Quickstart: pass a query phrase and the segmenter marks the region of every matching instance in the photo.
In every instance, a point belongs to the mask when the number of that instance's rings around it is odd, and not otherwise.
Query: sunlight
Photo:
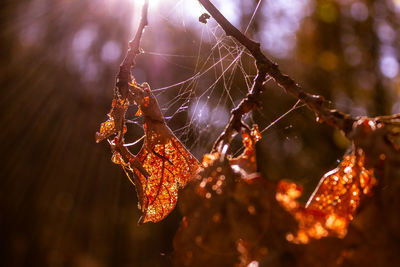
[[[199,16],[206,11],[198,1],[194,0],[178,0],[180,1],[172,0],[149,0],[149,8],[158,13],[158,15],[152,14],[152,18],[159,16],[163,19],[168,18],[174,13],[179,15],[172,16],[171,18],[180,23],[187,24],[192,24],[197,23]],[[239,2],[238,0],[229,1],[215,0],[213,2],[230,21],[234,24],[240,23],[236,12]],[[129,5],[133,6],[135,10],[140,10],[145,0],[125,0]],[[188,21],[182,22],[187,19]]]
[[[127,1],[140,7],[143,5],[145,0],[127,0]],[[158,6],[161,1],[162,0],[149,0],[149,6],[153,8]]]

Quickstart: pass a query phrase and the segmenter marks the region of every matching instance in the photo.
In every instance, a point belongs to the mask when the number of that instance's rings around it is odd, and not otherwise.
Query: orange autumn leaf
[[[217,151],[203,156],[201,166],[198,170],[194,179],[198,186],[195,191],[200,196],[206,199],[210,199],[215,196],[219,196],[223,194],[224,188],[231,186],[234,181],[245,180],[248,182],[253,179],[260,178],[260,174],[256,173],[257,169],[255,150],[255,143],[261,139],[261,135],[258,130],[258,126],[254,123],[252,131],[245,129],[242,133],[242,141],[244,146],[244,150],[238,157],[232,158],[226,157],[222,151]]]
[[[98,143],[111,135],[116,133],[115,124],[113,117],[109,114],[108,115],[108,120],[102,123],[101,123],[99,132],[96,132],[96,134],[95,138],[97,143]]]
[[[304,208],[296,200],[301,194],[302,189],[293,183],[282,181],[278,184],[276,199],[287,211],[293,215],[298,222],[299,228],[296,234],[291,233],[287,235],[287,239],[295,243],[307,243],[312,239],[318,239],[328,236],[334,236],[342,238],[346,235],[348,225],[353,218],[355,212],[360,203],[362,195],[370,194],[372,188],[376,183],[373,169],[366,169],[364,166],[364,153],[360,150],[358,154],[353,153],[344,157],[339,166],[339,167],[325,174],[322,178],[318,186]]]
[[[95,139],[97,143],[109,137],[114,134],[116,134],[119,130],[123,130],[125,134],[126,128],[121,129],[121,127],[127,127],[125,126],[121,126],[124,124],[122,120],[123,120],[124,116],[129,104],[127,100],[115,99],[114,99],[112,103],[112,107],[110,112],[107,114],[108,118],[108,120],[100,124],[100,132],[96,132]]]
[[[178,194],[178,189],[183,187],[190,179],[199,166],[198,162],[195,158],[180,142],[174,135],[166,124],[156,99],[150,90],[147,84],[133,87],[134,95],[132,96],[134,100],[139,106],[143,117],[145,133],[146,134],[144,144],[141,150],[136,157],[146,171],[151,175],[147,178],[138,169],[134,168],[134,176],[139,177],[140,183],[135,183],[136,187],[141,186],[140,190],[143,195],[139,197],[139,205],[143,215],[140,222],[158,222],[167,216],[174,208],[177,202]]]
[[[231,168],[243,178],[248,178],[251,174],[256,173],[257,169],[256,157],[255,150],[255,143],[261,139],[261,135],[258,129],[258,125],[254,124],[252,130],[248,132],[245,130],[242,134],[242,141],[245,148],[241,155],[235,158],[230,159],[229,161]]]
[[[165,141],[152,145],[147,136],[143,148],[136,157],[142,165],[151,175],[147,180],[139,171],[135,170],[135,174],[140,178],[144,193],[141,208],[143,215],[142,221],[146,222],[150,221],[157,222],[163,219],[172,211],[176,204],[178,196],[178,189],[184,187],[198,167],[198,162],[186,149],[178,140],[172,133],[167,139],[158,136]],[[146,135],[150,135],[147,131]]]
[[[356,209],[359,205],[360,199],[362,194],[370,194],[372,187],[377,183],[372,169],[368,170],[363,166],[364,158],[363,154],[359,156],[351,155],[345,156],[341,162],[339,168],[338,168],[327,173],[321,180],[317,188],[307,203],[306,208],[311,209],[324,211],[330,213],[334,213],[340,217],[347,218],[351,220]]]
[[[174,135],[166,124],[158,103],[154,96],[151,92],[147,83],[140,85],[133,80],[130,84],[130,91],[127,98],[123,98],[117,93],[112,103],[112,108],[108,116],[108,120],[100,125],[100,131],[96,133],[96,143],[115,135],[114,139],[108,140],[113,151],[112,162],[121,166],[131,182],[135,185],[139,202],[138,205],[141,210],[143,215],[139,223],[151,221],[157,222],[163,219],[172,211],[176,204],[178,196],[178,189],[183,187],[188,181],[199,166],[198,162],[195,158],[180,142]],[[143,147],[136,157],[133,155],[124,144],[124,134],[128,131],[125,122],[125,114],[130,104],[136,104],[139,108],[135,116],[143,116],[143,125],[145,132],[145,139]]]

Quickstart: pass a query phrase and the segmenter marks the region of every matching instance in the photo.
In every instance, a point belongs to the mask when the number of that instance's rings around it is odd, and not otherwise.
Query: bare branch
[[[257,71],[257,75],[254,80],[251,90],[241,102],[237,108],[231,111],[231,118],[223,133],[219,137],[214,145],[214,151],[222,142],[229,143],[233,131],[240,131],[243,127],[247,128],[242,121],[242,116],[259,106],[258,99],[264,88],[263,86],[269,75],[283,89],[305,103],[307,107],[315,113],[319,122],[325,122],[341,130],[346,134],[350,132],[355,119],[349,115],[336,110],[332,110],[325,107],[326,100],[321,95],[313,95],[306,92],[291,78],[287,75],[282,73],[279,69],[278,65],[266,57],[262,52],[260,48],[260,44],[248,38],[229,22],[209,0],[199,0],[199,1],[224,30],[227,35],[233,37],[251,53],[255,60]]]
[[[129,94],[130,83],[132,83],[131,68],[134,68],[136,55],[140,54],[140,41],[145,28],[148,24],[148,0],[145,1],[142,7],[141,16],[138,28],[134,37],[129,43],[129,47],[125,57],[120,67],[120,69],[116,79],[116,84],[114,96],[114,101],[119,100],[125,105]],[[119,152],[125,162],[130,162],[147,178],[149,175],[137,160],[135,156],[124,146],[125,120],[125,116],[126,108],[122,108],[123,112],[119,112],[114,118],[118,132],[115,144],[115,150]],[[120,105],[121,103],[116,104]]]
[[[121,65],[120,66],[120,70],[117,76],[116,88],[118,93],[125,99],[128,95],[129,89],[129,84],[132,80],[131,75],[131,68],[134,67],[136,55],[140,54],[140,43],[141,37],[145,27],[148,25],[148,0],[146,0],[143,5],[142,9],[140,22],[138,28],[134,37],[129,43],[129,48],[125,57]]]

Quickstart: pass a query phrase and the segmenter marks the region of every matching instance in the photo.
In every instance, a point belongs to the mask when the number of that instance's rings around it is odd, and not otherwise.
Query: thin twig
[[[131,74],[131,69],[134,68],[136,55],[140,54],[140,41],[145,28],[148,24],[148,0],[145,0],[141,12],[141,17],[138,28],[134,37],[129,43],[129,47],[125,57],[121,65],[117,76],[114,97],[114,101],[118,99],[125,104],[128,98],[130,85],[133,82]],[[125,162],[129,162],[143,174],[147,178],[149,175],[136,158],[124,145],[125,114],[127,108],[123,108],[122,111],[115,115],[114,119],[118,133],[117,137],[114,143],[115,147],[115,150],[119,152]]]
[[[117,76],[116,88],[118,93],[125,99],[127,98],[129,91],[129,84],[132,80],[131,75],[131,68],[134,68],[136,55],[140,54],[140,42],[142,34],[145,28],[148,24],[148,0],[145,1],[142,7],[141,17],[139,25],[135,35],[133,39],[129,43],[129,47],[126,55],[120,67],[119,72]]]
[[[287,75],[282,73],[279,69],[278,65],[266,57],[262,52],[260,48],[260,44],[250,39],[242,33],[226,19],[214,5],[208,0],[198,0],[224,30],[227,36],[231,36],[249,50],[255,60],[257,70],[257,74],[253,82],[251,90],[244,99],[240,102],[239,106],[231,111],[231,117],[224,131],[217,140],[214,145],[214,150],[218,148],[221,143],[229,143],[232,135],[234,131],[239,132],[243,127],[247,128],[242,119],[243,115],[258,107],[259,107],[259,98],[264,89],[264,84],[269,76],[282,88],[288,93],[293,95],[300,100],[311,110],[315,113],[319,122],[325,122],[341,130],[346,134],[350,132],[355,119],[349,115],[336,110],[326,108],[324,105],[326,101],[322,96],[309,94],[303,90],[301,86],[297,84],[294,80]]]

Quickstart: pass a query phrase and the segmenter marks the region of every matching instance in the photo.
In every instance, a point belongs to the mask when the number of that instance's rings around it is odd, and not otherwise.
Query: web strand
[[[167,85],[152,89],[157,97],[164,97],[161,106],[167,122],[172,122],[178,117],[181,125],[173,130],[177,137],[185,144],[191,144],[188,149],[207,149],[201,153],[209,152],[213,141],[222,130],[229,119],[229,110],[236,107],[239,102],[250,90],[256,73],[249,63],[252,58],[248,51],[233,39],[225,34],[221,27],[211,20],[206,24],[202,25],[195,48],[187,54],[163,53],[156,51],[145,51],[144,55],[156,57],[175,68],[187,70],[193,74],[177,82]],[[182,13],[180,23],[175,19],[171,19],[172,14],[177,14],[177,10],[183,2],[179,0],[167,15],[162,16],[162,20],[182,29],[184,35],[189,33]],[[256,5],[246,26],[245,33],[249,31],[263,0],[259,0]],[[261,131],[264,132],[290,113],[300,107],[298,102],[292,108],[272,122]],[[184,63],[193,61],[193,67]],[[139,140],[127,145],[136,145]]]

